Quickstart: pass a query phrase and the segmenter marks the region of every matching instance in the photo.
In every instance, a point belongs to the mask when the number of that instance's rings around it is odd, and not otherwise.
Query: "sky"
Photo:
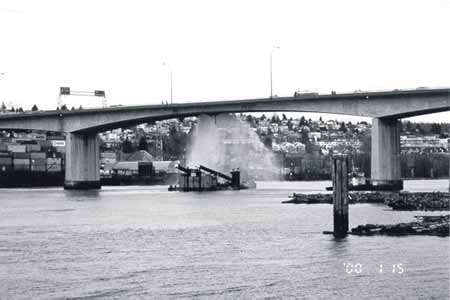
[[[159,104],[163,101],[170,101],[170,72],[172,76],[173,99],[175,103],[213,100],[244,99],[270,96],[270,58],[272,54],[273,95],[290,96],[297,90],[325,93],[364,90],[370,91],[424,87],[450,87],[450,0],[430,0],[426,1],[406,0],[370,0],[260,1],[231,0],[149,1],[42,0],[38,1],[2,0],[0,6],[0,101],[27,109],[36,103],[40,109],[54,109],[57,105],[59,87],[66,86],[78,91],[105,90],[109,105]],[[100,98],[70,96],[63,99],[69,106],[100,107],[102,103]],[[450,122],[450,112],[413,118],[417,121]]]

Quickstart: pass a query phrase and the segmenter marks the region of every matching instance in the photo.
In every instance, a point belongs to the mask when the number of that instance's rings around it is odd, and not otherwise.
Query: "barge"
[[[168,190],[171,191],[212,191],[232,189],[234,190],[247,189],[248,185],[241,184],[240,179],[240,173],[239,169],[233,170],[228,175],[201,165],[197,168],[190,168],[179,165],[175,167],[181,171],[178,178],[178,184],[169,186]]]

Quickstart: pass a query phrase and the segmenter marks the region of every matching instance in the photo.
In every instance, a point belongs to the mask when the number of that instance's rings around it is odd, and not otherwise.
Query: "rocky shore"
[[[351,234],[356,235],[362,235],[366,236],[371,235],[426,235],[449,236],[449,225],[450,215],[444,215],[442,216],[414,216],[417,220],[416,222],[393,224],[395,225],[386,225],[372,224],[360,225],[351,229]]]
[[[447,211],[450,209],[450,196],[448,192],[416,192],[412,193],[406,192],[384,192],[379,191],[375,192],[353,192],[349,193],[349,204],[360,203],[383,203],[395,210],[417,210],[434,211],[432,210]],[[303,204],[327,203],[332,204],[332,193],[324,194],[309,194],[293,193],[290,200],[282,201],[282,203]]]
[[[429,192],[415,193],[401,192],[399,193],[393,193],[387,197],[385,203],[394,210],[422,210],[426,211],[443,210],[450,210],[449,204],[450,196],[448,192]]]
[[[282,203],[304,204],[325,203],[332,203],[332,193],[324,194],[319,193],[317,194],[309,194],[293,193],[293,195],[289,196],[290,200],[282,201]],[[353,192],[349,194],[349,203],[384,203],[385,199],[389,196],[390,192],[374,192],[370,193],[366,192]]]

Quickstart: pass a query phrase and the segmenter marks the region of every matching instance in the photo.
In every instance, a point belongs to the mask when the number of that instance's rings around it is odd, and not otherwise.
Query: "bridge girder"
[[[328,95],[301,97],[288,97],[224,101],[189,103],[165,105],[158,105],[119,107],[102,109],[90,109],[70,111],[51,111],[6,115],[0,116],[0,129],[35,130],[80,133],[96,133],[122,127],[126,127],[163,119],[178,118],[207,114],[258,112],[308,112],[338,114],[366,117],[396,119],[450,110],[450,89],[435,89],[431,90],[418,90]]]

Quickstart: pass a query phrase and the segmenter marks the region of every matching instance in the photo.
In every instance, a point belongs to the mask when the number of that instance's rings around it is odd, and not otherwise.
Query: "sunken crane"
[[[180,170],[178,186],[169,186],[169,191],[209,191],[229,189],[233,189],[238,190],[248,188],[245,186],[240,184],[240,170],[232,170],[230,176],[220,172],[201,165],[197,168],[190,168],[179,165],[175,167]]]

